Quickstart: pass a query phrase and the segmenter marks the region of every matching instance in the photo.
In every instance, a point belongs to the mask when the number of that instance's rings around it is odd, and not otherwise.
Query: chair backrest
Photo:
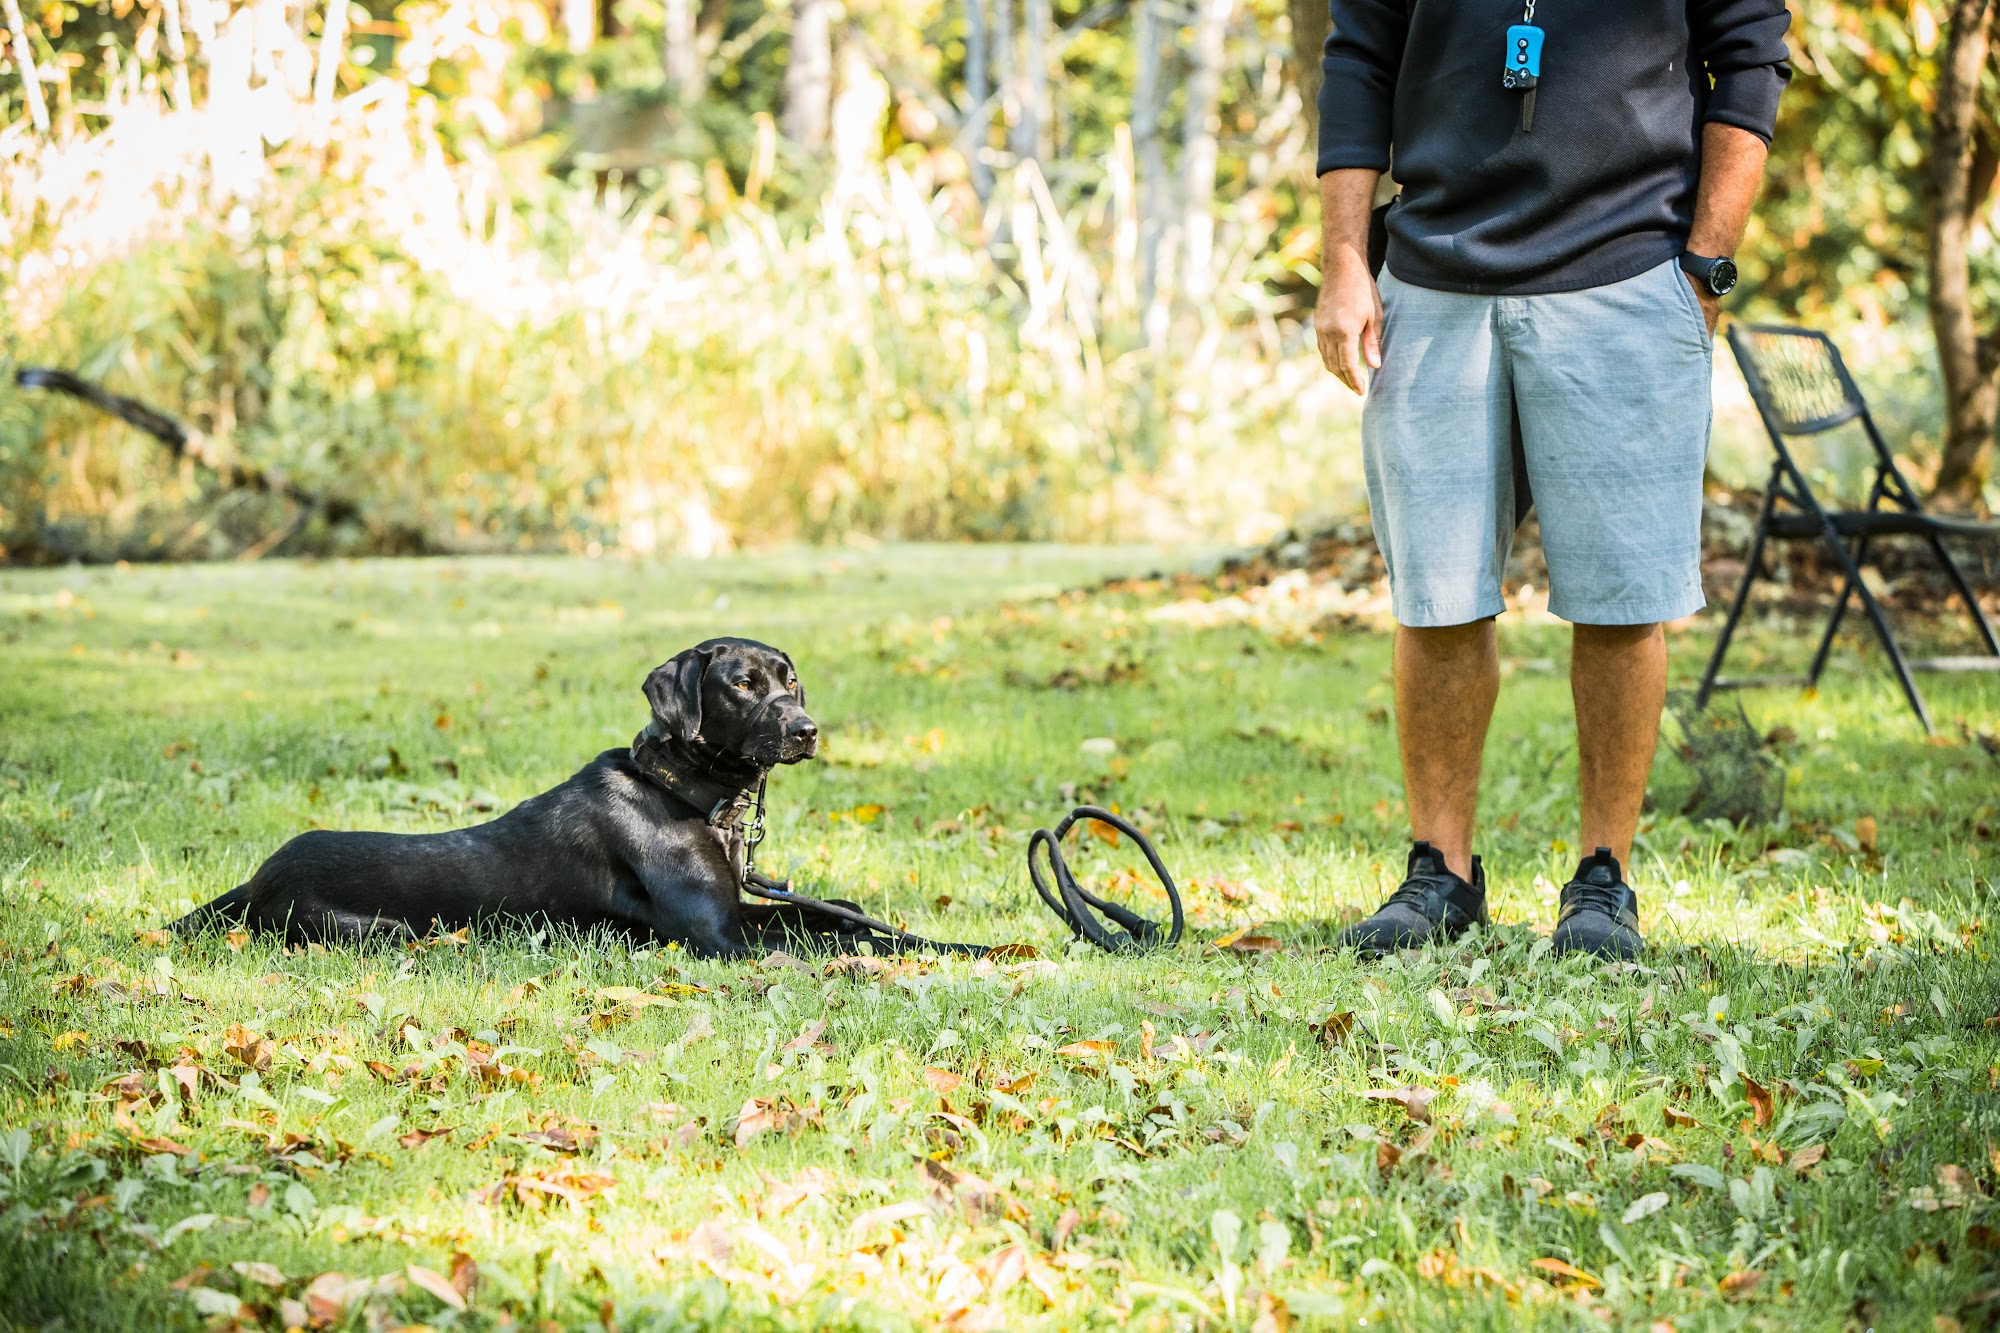
[[[1752,396],[1769,426],[1776,432],[1792,436],[1818,434],[1864,415],[1867,407],[1832,340],[1819,331],[1800,327],[1732,323],[1726,336]]]
[[[1786,437],[1815,436],[1857,420],[1873,454],[1873,484],[1867,507],[1874,508],[1878,497],[1887,499],[1902,509],[1921,512],[1921,501],[1900,471],[1835,343],[1822,331],[1794,326],[1731,323],[1727,335],[1730,347],[1784,467],[1801,491],[1810,491],[1805,472],[1786,445]]]

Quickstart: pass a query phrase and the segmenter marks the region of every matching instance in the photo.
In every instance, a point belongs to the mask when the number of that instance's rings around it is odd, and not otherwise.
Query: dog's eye
[[[751,691],[751,683],[746,679],[734,682],[734,687],[740,690],[747,692]]]

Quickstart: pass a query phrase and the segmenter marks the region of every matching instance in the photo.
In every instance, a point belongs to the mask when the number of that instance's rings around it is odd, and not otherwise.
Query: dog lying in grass
[[[631,747],[604,751],[564,782],[484,825],[438,834],[314,830],[293,838],[262,864],[250,880],[173,923],[178,933],[238,925],[283,936],[288,943],[349,943],[384,935],[403,938],[510,918],[586,930],[607,926],[637,938],[676,942],[699,956],[733,957],[780,946],[803,926],[797,910],[743,902],[744,819],[771,768],[813,757],[819,740],[791,659],[776,648],[745,639],[718,637],[682,652],[648,674],[643,686],[653,717]]]

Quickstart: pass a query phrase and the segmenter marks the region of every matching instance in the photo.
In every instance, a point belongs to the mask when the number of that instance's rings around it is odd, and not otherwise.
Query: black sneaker
[[[1470,883],[1447,869],[1443,856],[1426,842],[1418,841],[1411,850],[1405,881],[1375,913],[1340,933],[1338,945],[1359,950],[1364,956],[1377,957],[1393,950],[1455,940],[1474,925],[1488,925],[1483,871],[1479,857],[1473,857]]]
[[[1601,958],[1635,959],[1643,950],[1636,893],[1625,883],[1620,864],[1608,848],[1601,847],[1582,862],[1572,881],[1561,890],[1559,918],[1552,939],[1556,953],[1586,952]]]

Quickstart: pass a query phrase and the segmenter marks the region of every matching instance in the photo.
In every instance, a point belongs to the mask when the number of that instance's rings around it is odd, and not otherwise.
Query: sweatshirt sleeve
[[[1732,125],[1770,141],[1775,127],[1778,100],[1792,73],[1785,38],[1792,18],[1783,0],[1691,0],[1689,7],[1690,35],[1694,53],[1714,82],[1705,109],[1704,121]]]
[[[1394,88],[1404,49],[1408,25],[1408,0],[1330,0],[1331,24],[1322,59],[1323,82],[1318,96],[1319,120],[1317,174],[1345,168],[1389,170]]]

